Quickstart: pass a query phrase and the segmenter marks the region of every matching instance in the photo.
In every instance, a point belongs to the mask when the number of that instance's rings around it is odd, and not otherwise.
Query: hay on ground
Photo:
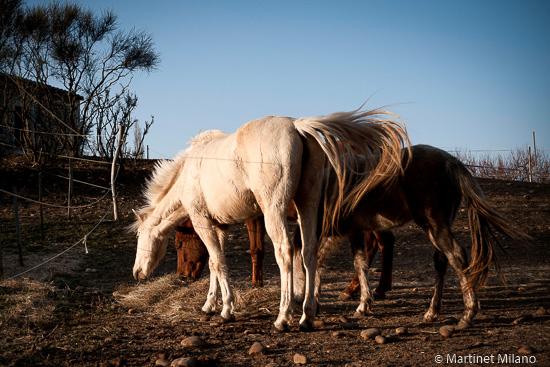
[[[195,282],[186,282],[179,280],[177,274],[169,274],[142,284],[121,287],[113,293],[114,298],[126,308],[144,312],[148,312],[170,320],[183,319],[195,319],[201,315],[201,308],[205,301],[208,290],[209,281],[206,277]],[[277,313],[279,290],[278,285],[268,284],[261,288],[252,288],[248,281],[232,283],[235,297],[235,312],[237,314]],[[221,312],[221,296],[218,296],[219,310]]]
[[[0,281],[0,326],[15,324],[20,326],[41,325],[45,325],[54,321],[54,317],[55,303],[52,297],[55,291],[55,287],[49,283],[45,283],[26,278],[19,278],[17,279]]]

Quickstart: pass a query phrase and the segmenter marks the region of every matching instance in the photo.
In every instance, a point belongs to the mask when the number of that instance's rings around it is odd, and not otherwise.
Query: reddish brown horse
[[[208,260],[208,254],[204,245],[194,230],[189,220],[176,227],[175,245],[177,252],[177,274],[193,280],[199,279]],[[385,298],[385,293],[391,289],[392,281],[392,270],[393,250],[395,239],[391,231],[382,231],[378,232],[365,232],[364,237],[367,261],[370,266],[378,250],[381,254],[382,271],[378,286],[374,292],[374,297],[380,299]],[[262,217],[254,219],[250,219],[245,222],[247,228],[250,244],[250,251],[252,267],[252,287],[263,287],[263,269],[265,229]],[[360,290],[359,280],[356,275],[340,296],[341,299],[349,299]]]
[[[208,262],[208,253],[205,246],[200,239],[189,220],[176,227],[175,245],[177,252],[177,274],[196,281],[200,277],[205,266]],[[252,266],[252,285],[255,287],[263,287],[263,274],[264,242],[265,230],[263,218],[258,218],[245,221],[250,241],[250,251]]]

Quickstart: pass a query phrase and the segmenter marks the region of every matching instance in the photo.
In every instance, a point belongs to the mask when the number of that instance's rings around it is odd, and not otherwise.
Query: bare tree
[[[145,137],[149,131],[150,127],[154,124],[154,116],[151,116],[151,119],[148,121],[146,120],[143,127],[140,126],[139,121],[136,121],[136,124],[134,126],[134,140],[133,147],[134,145],[134,150],[131,156],[134,159],[143,159],[144,157],[145,150],[143,145]]]
[[[57,148],[74,155],[80,155],[86,150],[91,153],[107,156],[111,155],[110,142],[117,132],[117,123],[125,124],[125,132],[133,124],[131,113],[135,108],[138,99],[130,93],[130,85],[134,74],[139,71],[152,71],[159,61],[150,35],[136,30],[122,31],[118,29],[116,16],[110,11],[97,15],[77,5],[62,3],[54,3],[21,10],[21,2],[14,0],[0,0],[10,6],[7,14],[18,16],[4,20],[0,43],[0,55],[4,55],[1,65],[4,73],[21,78],[12,78],[17,81],[29,80],[39,87],[51,85],[65,91],[60,107],[54,104],[59,102],[59,96],[52,95],[53,88],[44,88],[40,97],[23,82],[18,85],[19,94],[33,102],[28,105],[40,109],[39,116],[47,116],[47,128],[56,141]],[[34,152],[41,147],[29,145]],[[31,115],[31,111],[24,111],[24,115]],[[94,132],[97,136],[91,137]]]

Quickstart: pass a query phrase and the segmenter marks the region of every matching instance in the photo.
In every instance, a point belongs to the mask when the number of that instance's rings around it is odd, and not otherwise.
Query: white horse
[[[299,328],[310,329],[315,314],[315,304],[313,295],[319,233],[316,233],[319,205],[323,189],[323,172],[327,160],[335,171],[339,189],[334,216],[345,207],[351,207],[361,191],[347,183],[347,172],[358,167],[354,152],[379,156],[376,166],[364,178],[359,186],[366,190],[386,182],[400,172],[400,150],[408,140],[404,127],[386,118],[384,111],[357,111],[332,114],[324,117],[299,119],[271,116],[248,122],[231,135],[216,131],[204,132],[193,139],[188,149],[181,153],[173,160],[158,164],[146,189],[147,204],[136,213],[138,218],[135,227],[139,236],[133,273],[136,279],[144,279],[154,270],[165,253],[167,232],[188,217],[209,252],[210,285],[203,311],[209,313],[215,312],[218,282],[221,288],[223,304],[221,315],[224,319],[233,319],[234,296],[228,282],[228,272],[223,250],[226,236],[222,224],[236,223],[264,214],[266,230],[272,241],[281,279],[280,311],[274,326],[279,330],[288,329],[293,290],[292,267],[292,247],[287,219],[288,207],[293,203],[296,207],[303,245],[302,255],[305,272],[305,286],[303,310]]]

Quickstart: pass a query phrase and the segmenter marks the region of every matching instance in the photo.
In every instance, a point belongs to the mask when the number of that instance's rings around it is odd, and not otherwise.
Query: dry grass
[[[143,284],[121,287],[113,293],[114,298],[125,307],[144,312],[148,312],[169,320],[197,318],[201,313],[201,308],[205,301],[208,289],[208,277],[195,282],[189,283],[180,281],[176,274],[170,274],[155,279]],[[250,315],[265,312],[272,313],[277,311],[279,291],[278,285],[268,284],[260,289],[250,287],[249,282],[233,282],[233,288],[235,296],[235,313]],[[220,312],[221,308],[220,297],[218,297]]]
[[[54,321],[54,317],[55,303],[52,296],[55,289],[53,285],[32,280],[25,278],[20,279],[0,281],[0,327],[10,324],[16,324],[22,326],[40,325],[44,326]]]

